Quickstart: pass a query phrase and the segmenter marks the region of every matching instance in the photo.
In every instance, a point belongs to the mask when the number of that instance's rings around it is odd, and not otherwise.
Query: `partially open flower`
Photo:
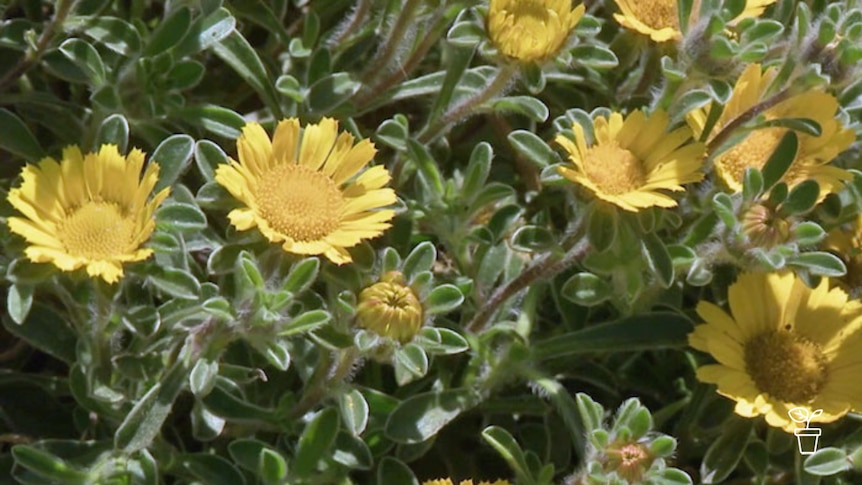
[[[770,248],[787,241],[790,234],[790,224],[786,219],[782,218],[772,209],[762,204],[754,204],[745,211],[742,216],[742,228],[744,233],[755,246],[766,248]]]
[[[541,62],[549,59],[559,53],[575,26],[583,15],[585,8],[583,4],[572,9],[571,0],[491,0],[487,20],[487,30],[492,42],[503,55],[522,62]]]
[[[424,316],[422,304],[413,289],[407,285],[402,274],[397,271],[392,271],[383,275],[380,281],[362,290],[360,294],[357,309],[357,324],[361,327],[372,331],[381,336],[388,337],[399,342],[404,343],[411,341],[422,327]]]
[[[8,222],[11,231],[24,237],[30,245],[25,250],[26,257],[35,262],[50,262],[63,271],[72,271],[84,266],[91,277],[99,277],[112,284],[123,276],[123,263],[145,260],[154,251],[142,247],[152,234],[155,224],[153,213],[170,192],[168,187],[149,198],[158,180],[159,165],[151,161],[141,178],[145,155],[140,150],[134,149],[126,156],[121,155],[115,145],[103,145],[98,152],[85,155],[75,146],[65,148],[61,162],[48,157],[36,165],[26,165],[22,171],[22,185],[9,191],[8,199],[11,205],[23,213],[25,217],[9,217]]]
[[[562,146],[568,154],[571,164],[558,168],[562,176],[587,188],[599,198],[626,210],[635,212],[641,209],[654,206],[673,207],[677,205],[676,201],[659,190],[683,191],[682,184],[699,181],[703,176],[700,170],[703,162],[704,145],[700,143],[687,143],[691,136],[689,127],[681,127],[670,133],[665,133],[670,120],[665,112],[657,111],[649,117],[640,111],[634,111],[625,118],[619,113],[611,113],[610,118],[598,117],[594,122],[594,142],[588,145],[584,128],[578,122],[573,125],[574,142],[561,134],[556,137],[556,142]]]
[[[605,468],[609,471],[615,471],[622,478],[626,480],[630,483],[640,483],[645,473],[650,467],[654,459],[650,454],[648,449],[643,445],[638,442],[614,444],[607,449],[608,461]]]

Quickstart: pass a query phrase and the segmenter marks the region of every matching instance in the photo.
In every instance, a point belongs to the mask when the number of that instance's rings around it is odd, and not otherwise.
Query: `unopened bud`
[[[423,310],[421,302],[414,291],[405,283],[403,275],[395,270],[382,275],[380,281],[362,290],[359,296],[359,302],[357,308],[357,324],[361,327],[372,331],[380,335],[404,343],[411,341],[421,328],[423,321]]]
[[[785,220],[777,216],[773,210],[768,207],[761,204],[755,204],[748,209],[742,216],[742,229],[753,245],[766,248],[770,248],[787,241],[790,233],[790,224]]]

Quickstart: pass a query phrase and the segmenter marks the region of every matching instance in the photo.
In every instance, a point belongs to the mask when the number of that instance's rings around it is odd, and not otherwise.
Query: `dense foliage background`
[[[0,483],[410,484],[443,477],[536,485],[554,483],[858,483],[862,457],[861,416],[852,412],[837,423],[822,425],[821,452],[804,460],[791,433],[733,414],[733,402],[695,378],[695,369],[712,358],[688,347],[687,336],[701,320],[693,310],[700,299],[724,304],[728,287],[740,271],[791,270],[814,282],[823,276],[839,279],[852,296],[859,290],[857,253],[830,252],[822,241],[830,230],[852,234],[862,195],[859,139],[832,163],[852,171],[846,188],[824,198],[794,190],[780,215],[787,222],[781,240],[753,238],[743,215],[788,169],[795,153],[777,152],[769,170],[749,172],[744,192],[727,191],[712,175],[678,195],[679,207],[628,212],[595,202],[591,194],[561,177],[556,168],[568,160],[553,138],[608,111],[667,110],[673,126],[684,126],[688,112],[724,106],[742,69],[751,62],[776,66],[783,85],[797,93],[820,88],[838,98],[838,118],[858,136],[862,111],[862,6],[859,1],[779,0],[758,17],[730,23],[745,1],[702,1],[676,41],[658,43],[615,22],[615,2],[590,0],[566,47],[545,61],[519,63],[500,54],[486,34],[487,2],[460,0],[55,0],[0,0],[0,269],[4,306],[0,342]],[[238,204],[214,179],[216,167],[237,156],[236,140],[247,121],[260,121],[271,133],[277,121],[290,116],[309,124],[331,116],[358,139],[370,138],[399,198],[391,230],[351,249],[351,265],[286,253],[254,231],[235,231],[225,215]],[[74,144],[89,152],[107,143],[142,150],[162,167],[157,188],[171,187],[171,195],[157,212],[151,259],[129,266],[119,285],[26,260],[24,240],[9,231],[4,219],[17,213],[5,200],[23,168]],[[399,343],[355,325],[359,294],[392,271],[400,271],[421,300],[424,329]],[[809,134],[819,130],[803,117],[782,125]],[[679,0],[680,11],[692,12],[692,0]]]

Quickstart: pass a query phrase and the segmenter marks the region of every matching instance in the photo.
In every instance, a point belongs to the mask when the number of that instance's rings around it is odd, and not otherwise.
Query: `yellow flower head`
[[[796,407],[824,411],[814,422],[831,422],[837,420],[851,410],[862,410],[862,385],[857,372],[862,364],[862,306],[858,301],[849,301],[846,293],[838,288],[831,288],[826,278],[813,290],[792,273],[776,274],[753,273],[741,275],[730,287],[728,294],[730,314],[710,302],[701,301],[695,310],[706,323],[698,326],[689,336],[689,343],[694,348],[711,354],[719,363],[700,367],[697,371],[697,378],[704,382],[717,384],[719,393],[736,401],[735,412],[744,417],[765,416],[768,424],[792,432],[796,426],[787,412]]]
[[[855,137],[852,130],[846,128],[834,117],[839,104],[833,96],[820,91],[809,91],[789,98],[766,110],[763,115],[766,120],[797,118],[812,119],[821,126],[821,136],[814,136],[798,133],[798,152],[789,169],[782,179],[790,188],[807,179],[814,179],[820,185],[820,198],[841,190],[843,182],[852,178],[850,172],[828,164],[852,144]],[[737,192],[741,191],[745,169],[752,166],[761,170],[788,129],[779,127],[769,127],[751,131],[735,144],[717,155],[714,160],[715,172],[730,190]],[[736,82],[732,95],[709,138],[714,137],[732,121],[762,101],[763,96],[776,74],[776,69],[771,68],[762,73],[760,64],[750,64]],[[690,115],[688,119],[697,136],[701,135],[706,116],[705,112],[701,110]]]
[[[662,42],[673,40],[678,40],[682,37],[679,22],[678,0],[614,0],[622,13],[614,14],[614,18],[623,26],[645,35],[649,35],[653,41]],[[732,20],[733,24],[745,18],[760,16],[766,8],[777,0],[748,0],[742,12]],[[700,0],[695,0],[692,9],[691,18],[697,18],[700,7]]]
[[[440,479],[430,480],[423,482],[423,485],[454,485],[454,482],[449,478],[444,479]],[[510,481],[504,480],[496,480],[492,482],[486,481],[479,482],[478,485],[511,485]],[[473,485],[473,480],[462,480],[458,485]]]
[[[585,12],[584,4],[572,9],[571,0],[491,0],[487,21],[487,30],[492,41],[502,54],[522,62],[539,62],[547,60],[557,54],[564,45],[571,32]]]
[[[28,164],[21,170],[22,185],[9,191],[8,200],[25,217],[10,217],[7,222],[11,231],[25,238],[30,245],[25,249],[26,256],[32,261],[41,263],[50,262],[63,271],[73,271],[84,266],[91,277],[100,277],[111,284],[123,277],[122,264],[147,259],[153,250],[142,247],[154,230],[153,213],[171,191],[167,187],[147,201],[158,179],[159,165],[150,162],[141,178],[145,155],[135,148],[124,158],[115,145],[103,145],[97,153],[82,154],[78,147],[67,147],[60,162],[48,157],[35,165]]]
[[[699,181],[703,176],[700,170],[703,162],[704,147],[702,143],[685,143],[692,137],[689,127],[681,127],[667,134],[668,116],[664,111],[657,111],[649,117],[640,111],[635,111],[625,118],[619,113],[610,114],[610,118],[598,117],[594,122],[594,142],[589,146],[583,127],[576,122],[573,126],[574,142],[561,134],[555,138],[568,154],[572,165],[560,167],[559,171],[562,176],[587,188],[599,198],[629,211],[655,206],[664,207],[673,207],[677,205],[676,201],[659,190],[683,191],[682,184]]]
[[[269,241],[281,244],[285,251],[296,254],[311,255],[322,254],[338,265],[353,261],[346,249],[355,246],[362,240],[377,237],[389,228],[394,210],[377,210],[396,202],[395,191],[384,187],[391,177],[383,166],[375,166],[356,176],[372,159],[377,151],[367,138],[354,145],[354,137],[346,132],[339,134],[337,121],[326,117],[318,124],[308,125],[301,134],[299,120],[292,118],[279,122],[272,140],[258,123],[246,124],[237,142],[239,161],[230,160],[229,165],[220,165],[216,171],[216,181],[246,206],[231,211],[227,217],[238,230],[248,230],[257,227]]]
[[[391,271],[381,277],[380,281],[362,290],[359,296],[359,302],[357,308],[357,324],[361,327],[371,330],[379,335],[391,338],[402,343],[410,342],[420,329],[423,323],[423,307],[415,292],[405,282],[402,274],[397,271]]]

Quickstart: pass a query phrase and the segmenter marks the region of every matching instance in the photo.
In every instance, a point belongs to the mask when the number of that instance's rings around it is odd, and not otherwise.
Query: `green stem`
[[[405,35],[413,21],[417,9],[423,2],[419,0],[407,0],[403,7],[385,42],[382,44],[381,49],[372,61],[362,77],[363,84],[369,85],[379,75],[385,72],[385,68],[389,65],[392,59],[397,52],[399,47],[404,41]]]
[[[469,116],[479,106],[504,91],[510,82],[519,71],[517,64],[506,64],[498,69],[497,74],[485,88],[451,108],[426,128],[418,137],[418,142],[427,143],[433,141],[455,123]]]
[[[359,0],[348,21],[347,25],[334,37],[329,41],[330,45],[336,45],[340,44],[350,37],[363,23],[364,20],[370,10],[372,4],[371,0]]]
[[[38,39],[33,49],[27,51],[24,57],[16,64],[14,68],[6,73],[0,81],[0,91],[4,90],[40,61],[50,43],[53,39],[56,32],[71,12],[78,0],[57,0],[54,17],[46,27]]]
[[[491,318],[506,301],[539,280],[552,277],[571,266],[576,261],[582,258],[588,249],[588,244],[582,242],[575,245],[562,255],[558,253],[549,253],[539,259],[518,276],[495,291],[465,328],[469,331],[477,334],[486,328]]]
[[[352,347],[343,351],[334,367],[332,365],[332,357],[330,353],[323,354],[320,363],[310,379],[305,392],[300,400],[289,413],[288,419],[296,419],[302,416],[318,405],[328,396],[331,385],[345,379],[349,374],[359,356],[357,350]]]

